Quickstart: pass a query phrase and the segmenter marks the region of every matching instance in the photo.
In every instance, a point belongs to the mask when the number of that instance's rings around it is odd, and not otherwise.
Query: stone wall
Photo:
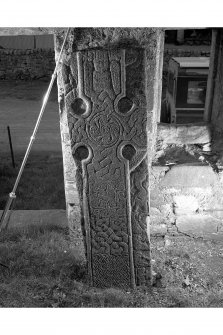
[[[37,79],[45,77],[47,78],[51,77],[53,71],[55,66],[55,59],[54,50],[51,49],[47,50],[39,49],[27,50],[5,49],[0,49],[0,80],[19,80],[17,79],[28,80]],[[189,49],[183,46],[179,47],[173,47],[167,46],[164,51],[163,68],[163,92],[165,92],[167,76],[168,64],[171,57],[180,57],[185,56],[189,57],[194,56],[209,56],[210,52],[207,46],[201,47],[198,49],[192,47]]]
[[[30,80],[46,78],[51,78],[55,65],[55,55],[54,50],[50,49],[49,50],[37,49],[32,50],[30,49],[26,50],[6,49],[0,49],[0,80]]]
[[[156,153],[154,157],[150,178],[150,227],[151,235],[158,235],[185,234],[190,236],[207,238],[208,239],[223,240],[223,185],[221,155],[221,148],[218,149],[213,141],[213,125],[205,123],[200,124],[184,125],[158,124],[157,138],[156,143]]]
[[[208,239],[223,240],[223,192],[222,187],[223,185],[222,174],[214,172],[212,168],[208,165],[200,163],[194,164],[188,164],[184,164],[169,166],[153,166],[150,179],[151,187],[150,230],[152,235],[175,235],[180,233],[195,237],[202,237]]]
[[[223,170],[222,131],[221,129],[222,125],[221,101],[222,93],[222,61],[221,46],[219,50],[217,77],[215,80],[215,88],[213,112],[211,123],[202,123],[194,125],[190,124],[184,125],[158,124],[158,129],[156,141],[156,153],[153,160],[153,165],[150,178],[150,230],[152,235],[159,235],[164,236],[174,234],[184,234],[195,237],[199,237],[218,240],[223,240],[223,207],[222,174]],[[188,50],[185,46],[181,48],[174,49],[166,48],[165,53],[163,71],[163,98],[165,98],[165,93],[168,64],[170,58],[174,56],[210,56],[210,52],[207,47],[192,50]],[[220,129],[219,133],[216,132]]]

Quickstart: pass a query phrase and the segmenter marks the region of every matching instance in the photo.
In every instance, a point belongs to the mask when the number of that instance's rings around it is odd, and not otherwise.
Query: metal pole
[[[33,144],[40,123],[47,103],[53,84],[56,77],[57,71],[62,53],[70,30],[70,28],[68,28],[59,56],[57,61],[56,66],[54,71],[47,91],[43,100],[43,103],[36,123],[32,136],[30,137],[30,141],[23,160],[17,177],[12,191],[13,192],[9,193],[9,197],[2,215],[0,223],[0,231],[5,228],[6,229],[8,225],[9,219],[10,217],[9,212],[12,202],[15,200],[16,196],[16,190],[22,174],[27,160]]]
[[[11,137],[10,128],[11,127],[7,126],[8,136],[9,140],[10,148],[12,163],[13,168],[15,168],[15,164],[14,155],[12,143]]]

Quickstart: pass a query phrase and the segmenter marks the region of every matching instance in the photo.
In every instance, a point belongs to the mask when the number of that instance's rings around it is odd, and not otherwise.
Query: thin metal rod
[[[27,160],[29,154],[31,149],[40,123],[50,94],[55,78],[56,78],[57,70],[62,53],[67,37],[69,33],[70,28],[68,28],[67,33],[64,40],[58,59],[56,65],[54,72],[52,76],[51,81],[49,85],[48,89],[45,96],[43,100],[43,104],[38,117],[33,133],[30,139],[30,143],[29,144],[25,155],[22,163],[16,180],[13,188],[12,193],[15,193],[16,190]]]
[[[15,194],[10,193],[8,199],[8,200],[5,207],[1,217],[0,226],[0,231],[6,228],[7,225],[8,227],[8,223],[11,215],[12,210],[11,212],[10,208],[13,204],[16,197]]]
[[[8,136],[9,140],[10,148],[12,163],[13,168],[15,168],[15,164],[14,155],[12,143],[11,136],[10,128],[11,127],[7,126]]]
[[[221,36],[221,32],[220,29],[216,29],[212,29],[212,34],[210,55],[210,62],[208,76],[206,92],[205,104],[204,113],[204,121],[209,122],[211,122],[213,106],[214,96],[215,86],[217,77],[219,60],[218,62],[219,54]]]
[[[18,174],[12,191],[9,195],[8,201],[3,212],[0,223],[0,230],[5,227],[8,223],[4,224],[5,219],[7,219],[9,210],[12,203],[16,197],[15,193],[19,183],[22,174],[26,163],[30,152],[34,141],[35,141],[36,134],[43,115],[53,84],[56,77],[57,71],[62,53],[69,33],[70,32],[70,28],[68,28],[67,32],[62,45],[56,64],[50,83],[47,91],[44,97],[43,102],[37,121],[32,135],[24,157]]]
[[[0,227],[0,231],[4,229],[5,230],[7,230],[7,228],[9,224],[10,219],[13,212],[13,209],[15,205],[16,196],[10,193],[9,197],[10,201],[7,202],[7,205],[9,205],[5,207],[8,208],[4,210],[3,214],[5,213],[4,219],[2,223],[2,226]]]

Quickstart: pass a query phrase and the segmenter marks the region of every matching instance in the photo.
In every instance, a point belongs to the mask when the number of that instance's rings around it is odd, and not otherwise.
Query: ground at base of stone
[[[156,279],[152,288],[138,288],[134,290],[121,290],[116,288],[100,289],[89,287],[87,283],[86,265],[82,250],[72,240],[66,227],[43,224],[42,225],[10,230],[0,233],[0,307],[120,307],[223,307],[223,244],[218,242],[205,241],[182,236],[178,237],[152,238],[152,256],[153,270],[156,274]]]

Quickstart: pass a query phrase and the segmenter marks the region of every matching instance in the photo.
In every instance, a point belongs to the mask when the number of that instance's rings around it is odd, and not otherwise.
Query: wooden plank
[[[221,30],[219,29],[213,29],[212,32],[212,37],[211,50],[210,55],[211,53],[208,77],[206,95],[205,106],[204,117],[204,121],[209,122],[211,121],[212,111],[213,101],[215,86],[216,74],[217,76],[218,60],[219,52],[220,40]]]

